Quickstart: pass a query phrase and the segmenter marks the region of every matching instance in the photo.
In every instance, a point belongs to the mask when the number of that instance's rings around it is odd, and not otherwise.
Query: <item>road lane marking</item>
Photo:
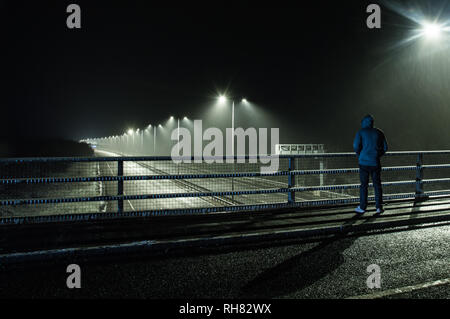
[[[390,289],[374,293],[350,297],[345,299],[375,299],[379,298],[393,295],[406,293],[422,289],[448,284],[450,284],[450,278],[440,279],[441,280],[432,281],[415,285],[407,286],[399,288]]]

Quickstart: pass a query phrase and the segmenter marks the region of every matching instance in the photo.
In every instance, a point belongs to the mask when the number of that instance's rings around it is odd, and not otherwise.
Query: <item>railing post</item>
[[[295,176],[290,174],[288,176],[288,188],[296,187],[295,186]],[[290,172],[294,170],[295,170],[295,158],[293,157],[289,157],[289,164],[288,171]],[[295,203],[295,191],[290,191],[288,194],[288,204],[292,204]]]
[[[117,176],[119,177],[123,177],[123,160],[121,159],[119,159],[117,163]],[[117,194],[118,196],[122,196],[123,194],[123,179],[122,179],[118,181],[118,189]],[[118,200],[118,212],[121,213],[123,212],[123,200],[122,198]]]
[[[321,187],[324,186],[324,174],[321,173],[320,175],[319,182],[320,180],[320,185]],[[324,161],[322,157],[320,160],[320,164],[319,168],[321,171],[324,170]]]
[[[231,191],[233,192],[232,197],[232,201],[234,201],[234,176],[232,176],[231,179]],[[232,170],[233,174],[237,173],[235,171],[235,159],[233,158]]]
[[[419,154],[417,155],[416,168],[416,188],[415,192],[416,196],[415,197],[416,199],[424,197],[423,196],[423,170],[423,154]]]

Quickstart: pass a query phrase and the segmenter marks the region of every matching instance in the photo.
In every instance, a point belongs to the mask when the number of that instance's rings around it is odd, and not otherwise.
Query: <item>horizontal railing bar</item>
[[[336,190],[355,189],[360,188],[360,184],[343,184],[341,185],[336,185],[320,186],[302,187],[298,187],[290,188],[291,191],[299,192],[314,191]],[[382,186],[398,186],[411,185],[415,185],[416,181],[401,181],[397,182],[390,182],[382,183]],[[368,187],[373,187],[373,183],[369,183]]]
[[[158,161],[189,160],[194,162],[196,160],[215,160],[240,159],[244,160],[255,159],[269,159],[274,157],[285,158],[310,158],[345,157],[356,157],[355,153],[351,152],[343,152],[339,153],[313,153],[303,154],[281,155],[264,155],[224,156],[204,157],[200,158],[195,156],[185,157],[157,156],[145,156],[103,157],[43,157],[35,158],[31,157],[21,158],[0,158],[0,163],[13,163],[36,162],[98,162],[107,161],[109,162],[121,160],[126,161]],[[387,152],[384,156],[393,156],[424,155],[439,155],[450,154],[450,150],[437,150],[435,151],[405,151]]]
[[[291,190],[300,192],[305,191],[329,190],[344,189],[355,189],[360,187],[360,184],[345,184],[341,185],[318,186],[295,188],[291,188]],[[394,182],[388,182],[382,183],[382,186],[392,187],[393,186],[399,186],[412,185],[416,184],[417,181],[398,181]],[[437,179],[423,180],[422,182],[427,184],[443,182],[450,182],[450,178],[448,179]],[[369,183],[368,185],[369,187],[373,187],[373,183]]]
[[[301,187],[285,188],[267,189],[236,191],[209,192],[189,193],[172,193],[152,194],[130,195],[122,195],[102,196],[67,198],[48,198],[44,199],[40,198],[34,199],[12,199],[0,200],[0,206],[34,205],[41,204],[48,204],[71,203],[105,201],[130,200],[162,199],[173,198],[200,197],[227,196],[269,194],[280,193],[313,191],[345,189],[355,189],[361,186],[358,184],[345,184],[343,185],[333,185],[313,187]],[[382,183],[382,186],[395,186],[414,185],[417,181],[398,181],[396,182],[390,182]],[[450,182],[450,178],[446,179],[425,180],[422,182],[429,184],[435,182]],[[373,186],[371,182],[369,186]]]
[[[421,182],[424,184],[441,183],[442,182],[450,182],[450,178],[440,178],[436,179],[423,179]]]
[[[6,217],[0,218],[0,225],[35,223],[64,222],[95,220],[103,220],[124,218],[147,217],[171,215],[192,214],[202,214],[227,211],[251,211],[265,209],[300,208],[305,207],[317,207],[331,205],[342,205],[355,203],[359,202],[359,197],[339,199],[315,200],[290,203],[283,203],[257,204],[233,206],[210,207],[198,208],[169,209],[153,210],[130,211],[124,212],[99,212],[75,214],[36,216],[12,217]],[[412,199],[418,196],[414,193],[402,193],[402,194],[383,195],[383,201],[402,199]],[[430,196],[443,196],[450,195],[450,190],[442,190],[444,191],[427,192],[421,195],[425,197]],[[368,201],[374,201],[374,196],[369,196]]]
[[[290,188],[291,191],[301,192],[306,191],[330,190],[345,189],[355,189],[360,187],[360,184],[343,184],[341,185],[315,186],[307,187],[300,187]],[[418,182],[415,179],[414,181],[404,181],[386,182],[382,183],[383,187],[401,186],[410,185],[414,185]],[[446,182],[450,182],[450,178],[441,178],[439,179],[423,179],[420,183],[428,184]],[[373,183],[369,183],[368,186],[373,188]]]
[[[196,179],[214,178],[249,177],[260,177],[283,176],[293,175],[297,176],[302,175],[327,174],[359,173],[359,168],[349,168],[347,169],[306,170],[282,171],[270,173],[253,172],[231,173],[199,174],[162,175],[147,175],[125,176],[108,176],[86,177],[54,177],[30,178],[0,179],[0,184],[38,184],[61,183],[92,182],[96,182],[101,181],[105,182],[112,181],[126,181],[149,180]],[[386,167],[382,168],[382,171],[393,171],[416,170],[417,166],[399,166],[397,167]],[[424,168],[442,168],[444,167],[432,165],[434,166],[424,166]],[[444,168],[450,168],[449,164]]]
[[[29,199],[0,200],[0,206],[23,205],[50,204],[66,203],[89,202],[103,201],[132,200],[161,199],[174,198],[197,197],[229,196],[236,195],[268,194],[269,193],[284,193],[291,190],[287,188],[282,188],[278,189],[257,190],[239,191],[212,192],[186,193],[174,193],[152,194],[130,195],[121,195],[101,196],[87,197],[65,198]]]
[[[431,164],[429,165],[422,165],[422,168],[425,169],[443,169],[450,168],[450,164]]]
[[[217,178],[248,177],[270,177],[277,176],[300,175],[323,174],[328,174],[351,173],[360,171],[356,168],[350,169],[315,170],[282,171],[270,173],[253,172],[231,173],[198,174],[161,175],[147,175],[125,176],[108,176],[86,177],[54,177],[32,178],[22,178],[0,179],[0,184],[18,184],[25,183],[30,184],[53,183],[73,183],[75,182],[122,181],[151,180],[194,179]],[[410,169],[416,169],[415,166]]]
[[[345,168],[343,169],[336,169],[314,170],[296,170],[288,172],[287,171],[287,175],[304,175],[325,174],[338,174],[355,173],[359,173],[359,168]],[[384,167],[380,170],[385,171],[395,171],[416,170],[418,166],[397,166],[395,167]],[[450,169],[450,164],[449,167]]]
[[[109,176],[87,177],[61,177],[53,178],[49,177],[43,178],[28,178],[6,179],[1,179],[0,184],[15,184],[26,183],[30,184],[49,183],[70,183],[77,182],[120,181],[154,180],[193,179],[216,178],[246,177],[259,177],[282,176],[290,175],[288,171],[282,171],[281,172],[269,173],[252,172],[244,173],[234,173],[212,174],[191,174],[169,175],[148,175],[126,176]]]

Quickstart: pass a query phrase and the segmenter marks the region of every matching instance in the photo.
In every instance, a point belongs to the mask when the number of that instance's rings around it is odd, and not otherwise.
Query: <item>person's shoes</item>
[[[384,209],[382,208],[377,208],[376,210],[376,214],[380,214],[384,212]]]
[[[361,214],[365,213],[365,210],[361,209],[359,205],[355,210],[356,213]]]

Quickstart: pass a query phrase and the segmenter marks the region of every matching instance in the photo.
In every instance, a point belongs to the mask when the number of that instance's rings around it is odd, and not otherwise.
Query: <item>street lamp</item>
[[[125,135],[126,135],[125,150],[130,151],[134,146],[134,134],[134,130],[130,128]],[[133,145],[131,146],[130,147],[129,139],[130,135],[132,138],[132,142],[131,142]]]
[[[180,148],[180,144],[179,146],[180,138],[180,120],[178,117],[177,122],[177,147],[178,157],[180,154],[179,152]],[[173,119],[173,115],[171,118]]]
[[[233,172],[234,170],[234,162],[235,164],[234,157],[234,134],[235,114],[234,109],[235,103],[233,98],[232,103],[232,121],[231,140],[232,144],[231,146],[232,152],[231,156],[233,156]],[[218,98],[218,100],[220,104],[224,104],[226,102],[227,98],[225,95],[220,95]],[[233,193],[234,191],[234,179],[232,176],[231,181],[231,185]],[[248,102],[245,98],[243,98],[242,97],[241,102],[242,103],[248,104]],[[232,200],[234,200],[234,193],[232,196]]]
[[[155,124],[154,131],[154,155],[156,155],[156,141],[157,127],[162,128],[162,125],[160,124],[156,126]]]
[[[137,129],[137,134],[139,134],[140,139],[139,152],[137,152],[135,153],[142,154],[143,154],[144,148],[144,131],[146,130],[143,130]]]
[[[180,149],[180,119],[181,118],[177,117],[177,151],[179,155],[180,153],[179,154]],[[182,121],[188,121],[188,119],[185,115],[182,119]],[[170,120],[174,120],[174,116],[172,116],[171,115]]]
[[[234,133],[235,115],[234,109],[235,103],[233,98],[232,103],[232,123],[231,138],[232,144],[231,149],[232,147],[232,154],[230,155],[234,156]],[[219,104],[224,104],[227,100],[228,98],[224,95],[220,95],[218,98]],[[246,98],[242,98],[241,101],[241,103],[249,104]]]
[[[227,98],[223,95],[221,95],[218,97],[219,103],[221,103],[222,104],[226,102]]]
[[[154,128],[154,132],[153,136],[154,134],[154,140],[153,147],[154,151],[153,149],[153,155],[156,155],[156,131],[157,127],[156,124]]]
[[[443,29],[444,28],[440,25],[436,23],[424,22],[423,24],[422,22],[422,27],[421,31],[424,36],[429,39],[434,40],[439,38]]]

